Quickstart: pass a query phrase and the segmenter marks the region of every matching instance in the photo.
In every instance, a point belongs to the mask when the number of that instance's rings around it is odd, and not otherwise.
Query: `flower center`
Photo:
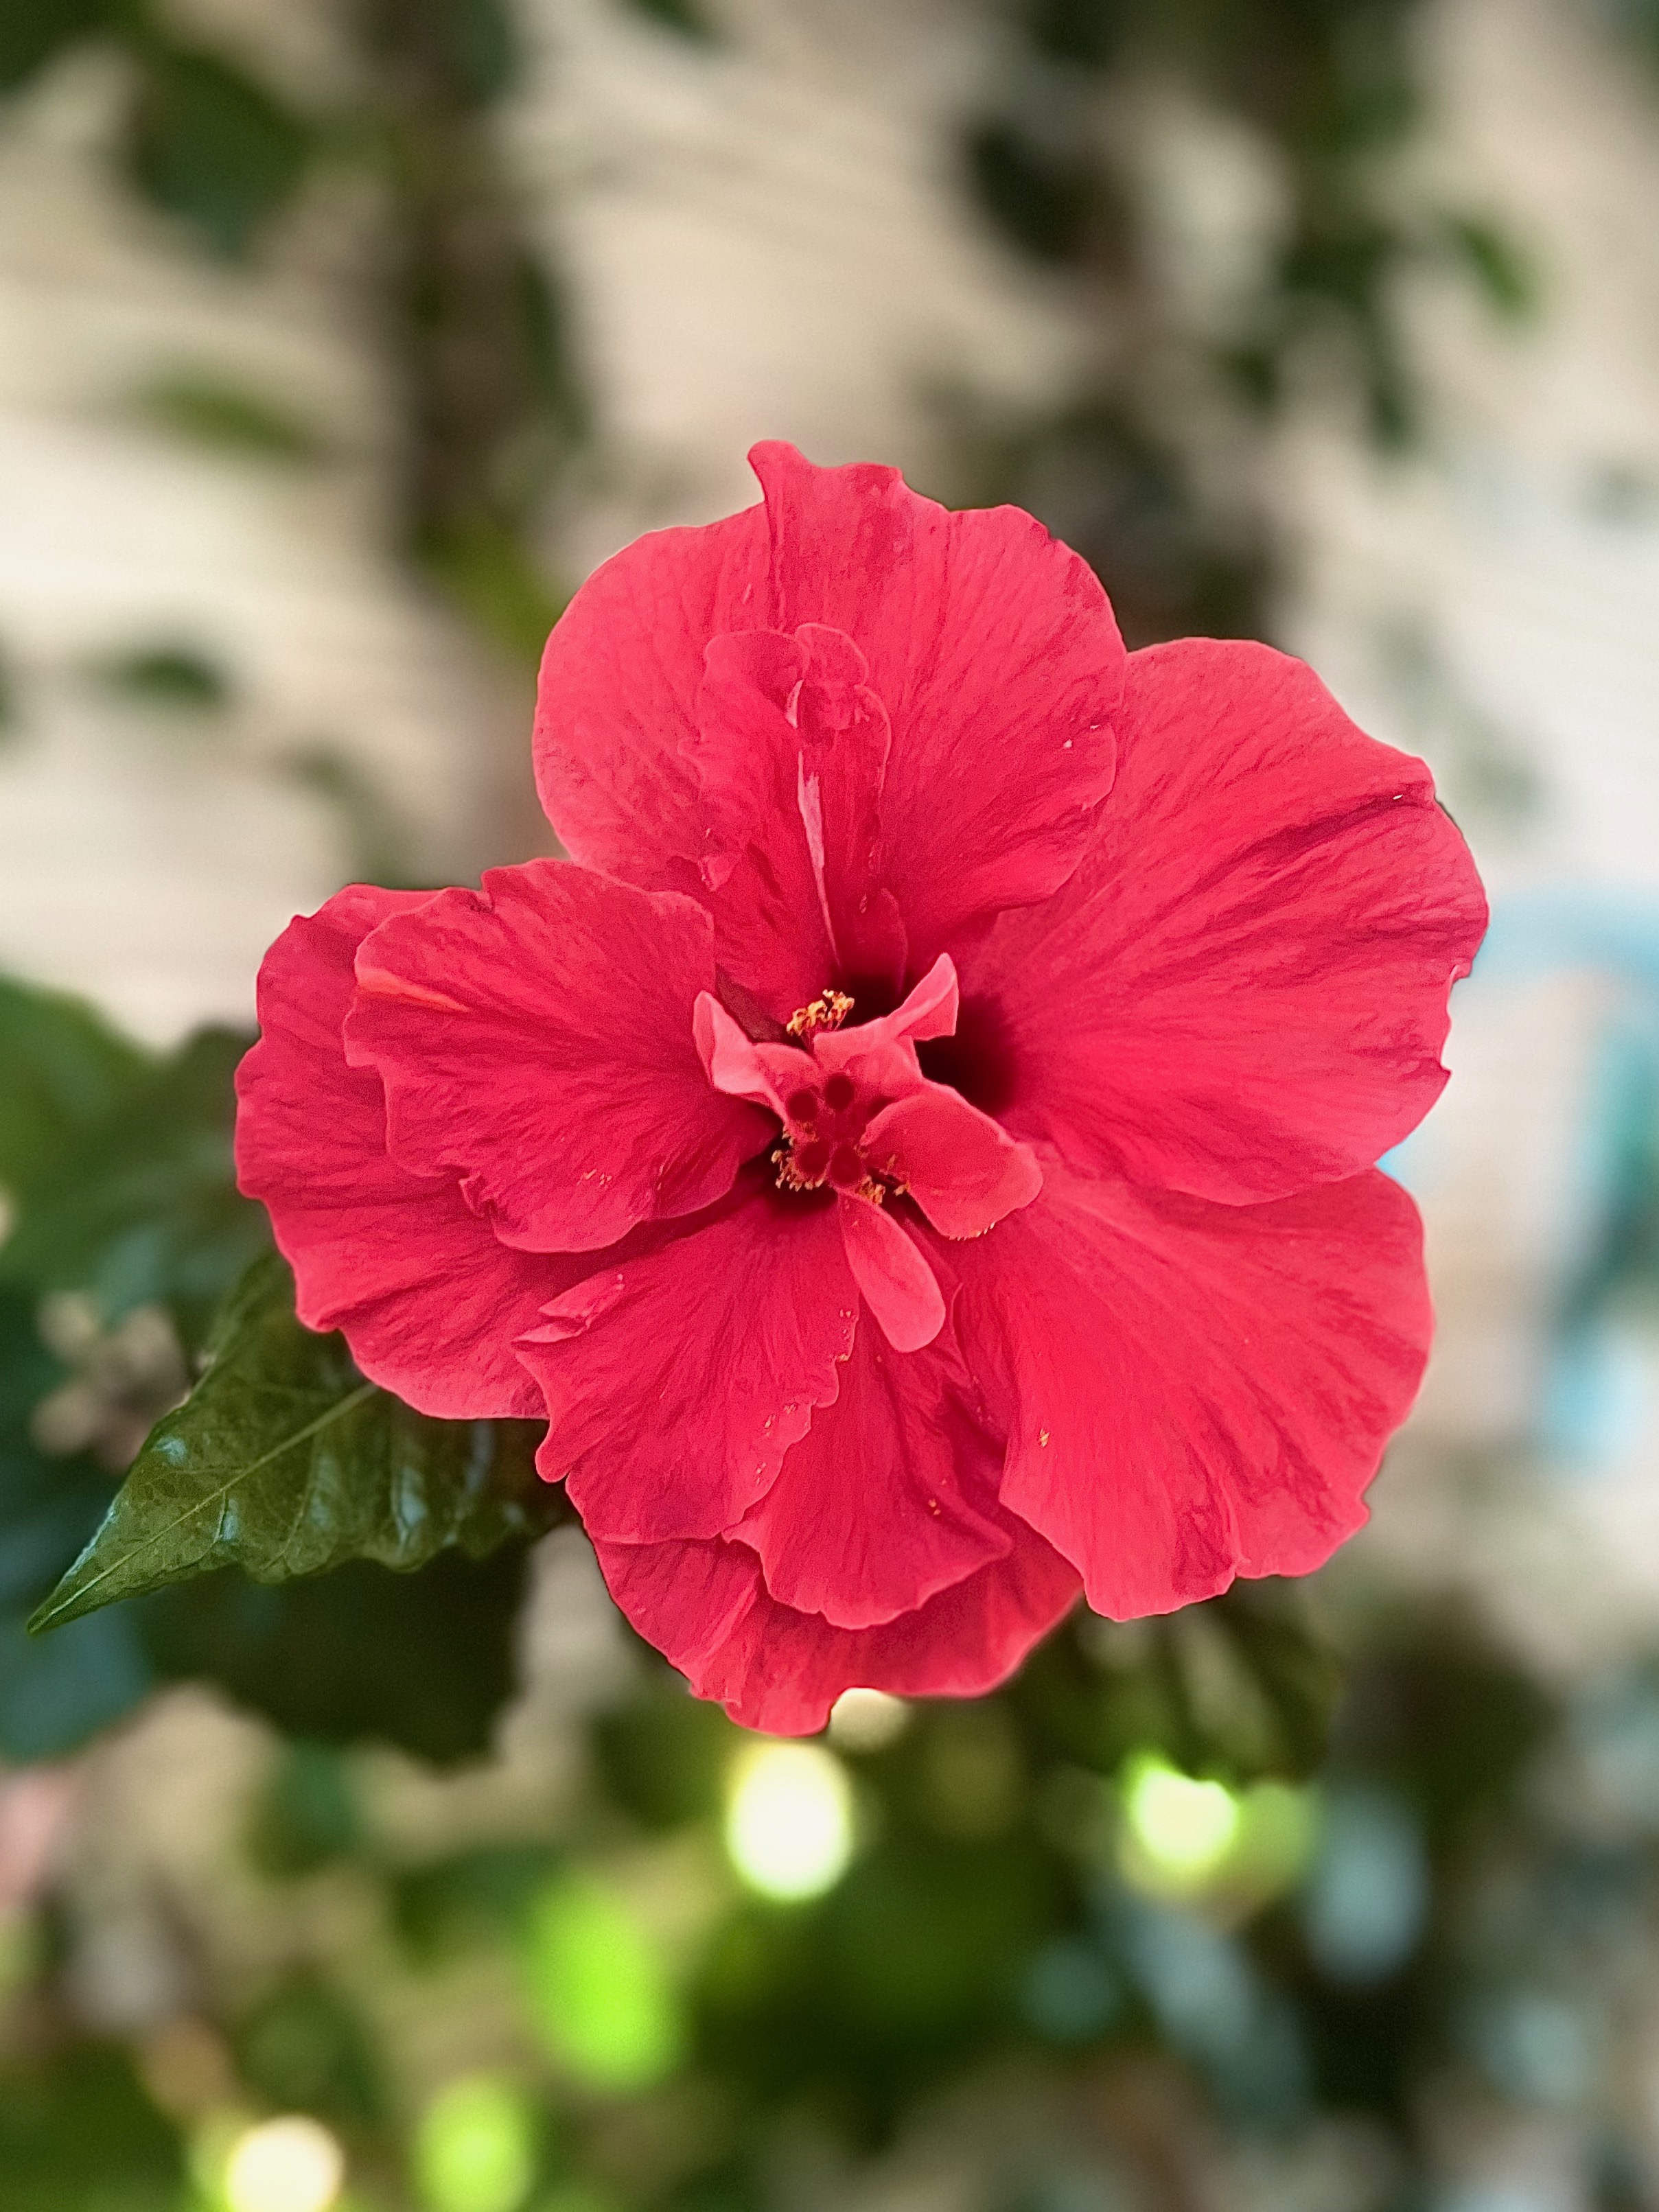
[[[801,1054],[798,1079],[783,1094],[784,1136],[773,1154],[779,1189],[804,1192],[825,1187],[878,1204],[905,1187],[891,1173],[867,1160],[861,1144],[865,1130],[886,1100],[843,1069],[825,1070],[811,1055],[809,1046]],[[808,1041],[816,1033],[837,1030],[853,1011],[854,1000],[843,993],[828,992],[793,1014],[787,1026],[792,1036]]]

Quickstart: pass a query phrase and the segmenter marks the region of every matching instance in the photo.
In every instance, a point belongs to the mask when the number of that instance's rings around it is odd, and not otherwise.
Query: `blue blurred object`
[[[1403,1803],[1381,1790],[1349,1788],[1333,1791],[1328,1802],[1321,1845],[1304,1898],[1302,1919],[1310,1949],[1322,1971],[1337,1982],[1359,1986],[1382,1980],[1402,1966],[1423,1934],[1429,1903],[1429,1873],[1420,1828]]]
[[[1095,1946],[1078,1937],[1066,1937],[1047,1945],[1032,1958],[1023,1977],[1020,1990],[1021,2010],[1046,2039],[1060,2045],[1089,2041],[1108,2027],[1122,2008],[1123,1992],[1107,1960]]]
[[[1599,974],[1612,986],[1612,1005],[1597,1047],[1590,1096],[1568,1194],[1581,1226],[1576,1264],[1559,1295],[1554,1345],[1534,1413],[1536,1439],[1552,1462],[1565,1473],[1583,1474],[1617,1463],[1638,1443],[1650,1419],[1653,1367],[1641,1340],[1641,1310],[1659,1295],[1659,908],[1646,900],[1566,890],[1510,902],[1497,913],[1477,970],[1487,979],[1529,978],[1574,968]]]

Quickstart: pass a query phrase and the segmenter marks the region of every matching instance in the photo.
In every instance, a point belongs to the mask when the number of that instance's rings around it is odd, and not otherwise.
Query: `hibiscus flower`
[[[534,739],[541,797],[568,853],[431,895],[351,887],[283,934],[261,971],[261,1040],[242,1064],[238,1146],[242,1188],[267,1204],[309,1326],[343,1330],[364,1373],[433,1415],[547,1417],[541,1471],[568,1486],[617,1601],[641,1633],[740,1722],[783,1733],[816,1729],[848,1686],[969,1695],[1000,1682],[1079,1597],[1114,1619],[1170,1610],[1249,1577],[1310,1571],[1363,1522],[1363,1492],[1417,1389],[1431,1331],[1415,1207],[1376,1165],[1441,1090],[1449,986],[1467,970],[1486,921],[1479,880],[1421,763],[1364,736],[1303,664],[1256,644],[1191,640],[1126,655],[1106,596],[1085,564],[1017,509],[950,514],[873,465],[820,470],[777,443],[755,449],[763,502],[713,526],[648,535],[589,579],[548,641]]]

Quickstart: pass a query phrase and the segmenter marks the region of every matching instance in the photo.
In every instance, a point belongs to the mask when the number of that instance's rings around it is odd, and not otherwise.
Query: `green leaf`
[[[544,264],[527,256],[519,270],[520,301],[526,359],[541,404],[559,431],[574,443],[588,437],[592,427],[592,408],[572,340],[572,316],[567,289]]]
[[[206,371],[181,371],[149,382],[134,397],[136,410],[151,423],[194,444],[257,460],[299,465],[313,464],[324,457],[327,444],[317,430],[279,401]]]
[[[308,125],[259,84],[211,54],[151,40],[145,42],[143,82],[131,124],[127,162],[133,183],[157,208],[191,224],[210,251],[228,260],[246,257],[261,228],[289,202],[301,181],[313,145]]]
[[[112,1477],[86,1455],[50,1459],[33,1443],[29,1424],[36,1405],[65,1380],[65,1371],[42,1342],[34,1325],[33,1301],[25,1294],[0,1292],[0,1757],[21,1763],[62,1755],[132,1708],[153,1686],[153,1675],[132,1617],[117,1613],[76,1624],[63,1636],[44,1644],[28,1638],[24,1626],[30,1610],[83,1547],[109,1506]]]
[[[230,677],[220,663],[190,645],[167,641],[112,655],[98,663],[94,672],[102,687],[120,699],[145,708],[191,714],[220,712],[231,702],[234,689]]]
[[[205,1680],[284,1733],[328,1744],[388,1743],[438,1765],[477,1758],[489,1750],[499,1714],[517,1687],[518,1621],[527,1585],[527,1553],[522,1545],[507,1544],[482,1563],[447,1550],[416,1573],[398,1573],[358,1560],[314,1577],[271,1587],[228,1571],[174,1585],[144,1602],[144,1647],[157,1672],[170,1680]],[[102,1614],[70,1627],[69,1635],[112,1616]]]
[[[260,1582],[281,1583],[362,1559],[406,1572],[453,1547],[480,1559],[512,1539],[537,1534],[556,1516],[557,1501],[534,1474],[532,1423],[433,1421],[362,1379],[340,1337],[313,1334],[295,1318],[292,1282],[285,1264],[272,1255],[253,1264],[229,1302],[212,1337],[208,1370],[187,1403],[157,1425],[95,1536],[30,1625],[38,1632],[76,1619],[108,1603],[231,1565]]]
[[[91,1007],[79,1000],[0,977],[0,1066],[5,1072],[0,1088],[0,1188],[20,1200],[73,1149],[76,1138],[106,1121],[151,1065],[147,1055],[119,1036]]]
[[[502,98],[518,80],[521,67],[519,32],[513,11],[505,0],[440,0],[434,21],[438,40],[448,61],[473,101],[485,106]]]
[[[186,2183],[185,2147],[177,2130],[145,2093],[126,2051],[117,2045],[37,2038],[40,2050],[22,2049],[9,2064],[0,2104],[0,2174],[3,2174],[5,2212],[177,2212]]]
[[[386,2100],[381,2060],[367,2023],[342,1992],[313,1972],[302,1969],[265,1996],[237,2027],[233,2041],[239,2075],[267,2106],[277,2111],[303,2111],[346,2130],[369,2129],[384,2121]]]
[[[1478,216],[1449,213],[1445,219],[1446,242],[1452,255],[1462,263],[1479,285],[1493,310],[1510,321],[1523,322],[1533,317],[1540,304],[1540,288],[1536,267],[1518,242],[1503,225]]]
[[[556,1875],[532,1904],[521,1936],[521,1972],[530,2025],[550,2056],[576,2079],[601,2093],[626,2094],[651,2087],[675,2069],[684,2056],[685,2029],[664,1957],[650,1929],[620,1890],[592,1875],[574,1871]]]
[[[532,668],[538,664],[550,631],[567,604],[550,583],[523,543],[507,527],[486,519],[466,527],[451,529],[430,538],[419,548],[420,556],[434,582],[452,598],[464,615],[511,655]]]
[[[717,42],[717,32],[697,0],[624,0],[632,11],[659,27],[699,43],[710,44]]]
[[[0,93],[19,88],[67,46],[104,27],[106,10],[101,0],[7,0],[0,13]]]
[[[70,1092],[81,1111],[64,1141],[41,1156],[19,1189],[19,1218],[0,1253],[0,1284],[88,1292],[110,1322],[149,1302],[167,1306],[189,1350],[199,1343],[214,1309],[270,1240],[265,1215],[235,1189],[233,1153],[234,1068],[250,1040],[241,1032],[214,1028],[198,1032],[166,1060],[152,1060],[121,1047],[111,1059],[109,1038],[76,1026],[65,1014],[58,1037],[60,1054],[35,1053],[35,1131],[53,1097]],[[27,1152],[30,1131],[24,1127],[17,1142]]]

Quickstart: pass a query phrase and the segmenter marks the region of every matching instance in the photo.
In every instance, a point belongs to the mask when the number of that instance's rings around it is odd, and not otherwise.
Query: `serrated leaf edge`
[[[305,1443],[376,1395],[377,1385],[364,1382],[299,1430],[238,1468],[224,1482],[179,1512],[171,1522],[148,1534],[143,1549],[150,1549],[206,1510],[222,1504],[235,1488],[275,1459]],[[115,1600],[95,1600],[91,1594],[119,1571],[124,1560],[117,1559],[76,1588],[75,1581],[82,1568],[93,1559],[122,1501],[119,1491],[98,1528],[51,1594],[32,1614],[26,1626],[29,1636],[40,1635],[83,1616]],[[204,1571],[196,1566],[185,1574],[167,1577],[168,1582],[187,1579],[189,1574]],[[146,1453],[153,1447],[154,1437],[143,1447]]]

